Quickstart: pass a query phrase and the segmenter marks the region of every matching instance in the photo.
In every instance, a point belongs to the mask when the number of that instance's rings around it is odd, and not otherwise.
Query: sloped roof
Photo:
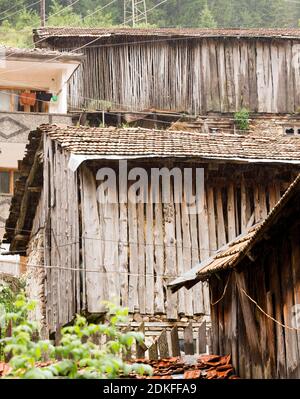
[[[94,37],[99,37],[99,39],[133,37],[164,38],[170,38],[174,37],[181,38],[197,38],[220,37],[230,37],[261,38],[300,38],[300,29],[296,28],[266,29],[216,29],[182,28],[153,28],[149,29],[145,28],[85,28],[67,27],[63,28],[59,27],[47,27],[35,29],[33,31],[35,41],[43,39],[54,38],[64,38],[79,37],[83,38]]]
[[[223,134],[205,134],[197,132],[170,131],[139,128],[101,128],[79,127],[61,127],[54,125],[41,125],[38,130],[48,135],[51,139],[56,141],[67,151],[73,154],[77,154],[95,156],[99,158],[112,158],[116,159],[127,158],[175,157],[212,159],[216,160],[259,163],[261,162],[274,163],[272,162],[300,164],[300,137],[295,136],[291,137],[284,134],[280,136],[270,136]]]
[[[43,59],[55,59],[56,62],[63,61],[79,61],[83,58],[82,54],[63,51],[57,51],[44,49],[34,48],[17,48],[0,45],[0,59],[3,59],[3,57],[8,56],[10,60],[18,58],[23,58],[38,59],[36,60]]]
[[[169,288],[174,292],[183,286],[190,288],[200,281],[203,281],[209,278],[212,274],[236,267],[252,249],[254,245],[258,243],[268,230],[276,223],[285,207],[289,206],[289,201],[297,195],[300,196],[300,173],[295,180],[290,186],[264,221],[252,227],[245,233],[241,235],[217,251],[216,255],[197,265],[197,266],[170,283]]]

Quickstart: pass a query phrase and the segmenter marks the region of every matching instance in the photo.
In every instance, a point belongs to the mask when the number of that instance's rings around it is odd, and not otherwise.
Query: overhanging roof
[[[217,37],[251,38],[289,38],[300,39],[300,29],[296,28],[266,29],[262,28],[258,29],[221,29],[177,28],[101,28],[51,27],[33,29],[34,42],[44,39],[57,38],[94,38],[99,37],[99,40],[133,38],[173,38],[213,38]]]
[[[298,176],[285,193],[264,221],[252,227],[245,233],[241,235],[217,251],[215,255],[199,264],[189,271],[173,281],[168,286],[172,292],[175,292],[182,287],[190,288],[200,281],[206,280],[212,275],[219,272],[235,268],[250,252],[255,245],[263,238],[266,233],[279,219],[284,208],[288,207],[290,200],[296,196],[300,197],[300,173]]]
[[[19,60],[26,61],[24,60],[35,61],[41,61],[56,62],[56,63],[60,62],[64,63],[73,62],[80,63],[83,58],[82,54],[63,51],[58,51],[43,49],[36,48],[32,49],[28,48],[16,48],[4,46],[0,45],[0,60],[8,61]],[[8,57],[6,60],[6,56]]]

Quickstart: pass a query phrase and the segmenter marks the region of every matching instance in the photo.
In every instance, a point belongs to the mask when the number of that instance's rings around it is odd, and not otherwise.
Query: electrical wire
[[[39,0],[29,5],[25,6],[17,11],[0,19],[0,22],[9,18],[22,12],[31,7],[32,7],[37,4],[40,3],[40,0]],[[0,15],[4,13],[9,12],[7,11],[3,11]],[[10,8],[12,9],[16,7],[15,5],[14,7]]]

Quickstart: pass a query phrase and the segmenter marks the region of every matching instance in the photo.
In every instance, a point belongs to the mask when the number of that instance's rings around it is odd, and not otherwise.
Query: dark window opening
[[[10,172],[8,171],[0,171],[0,193],[5,194],[10,194]]]
[[[294,133],[294,128],[286,128],[285,131],[286,134],[293,135]]]

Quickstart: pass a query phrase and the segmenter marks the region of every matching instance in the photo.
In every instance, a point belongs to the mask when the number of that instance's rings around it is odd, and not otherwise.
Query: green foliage
[[[239,130],[243,130],[244,131],[249,129],[249,119],[250,115],[248,110],[246,108],[242,108],[242,109],[234,114],[234,120],[236,125]]]
[[[133,372],[143,375],[152,373],[151,367],[134,364],[127,364],[122,359],[122,355],[127,352],[135,341],[139,342],[143,341],[143,334],[133,332],[121,333],[117,324],[127,322],[128,310],[106,303],[108,310],[108,320],[102,324],[89,324],[85,317],[77,315],[73,326],[64,327],[61,332],[61,338],[59,344],[55,347],[50,341],[44,340],[34,341],[33,337],[36,335],[37,325],[27,319],[28,312],[34,309],[35,303],[26,301],[24,295],[18,295],[17,299],[14,304],[15,312],[6,313],[6,320],[12,324],[12,336],[1,340],[4,345],[5,352],[12,355],[10,362],[11,370],[7,378],[38,379],[48,379],[60,377],[75,379],[116,378],[121,375],[126,376]],[[95,337],[106,336],[106,344],[100,345],[95,343]],[[45,360],[50,361],[50,365],[46,367],[38,367],[37,363]]]
[[[217,24],[207,4],[206,4],[201,13],[200,18],[200,26],[203,28],[216,28],[217,26]]]
[[[50,14],[48,18],[47,24],[50,26],[81,26],[82,24],[82,20],[81,16],[77,14],[73,11],[71,7],[66,7],[63,5],[57,0],[52,0],[52,2],[50,6]]]

